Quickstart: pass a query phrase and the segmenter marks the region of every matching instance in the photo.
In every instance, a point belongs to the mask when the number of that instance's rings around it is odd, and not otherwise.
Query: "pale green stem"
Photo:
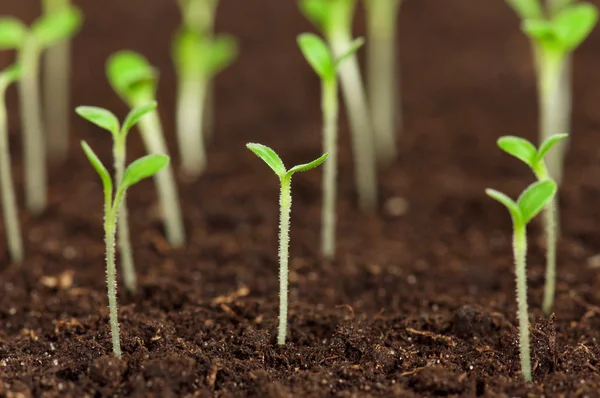
[[[49,158],[54,161],[62,161],[68,156],[69,142],[70,90],[71,60],[71,41],[67,39],[47,49],[44,55],[44,117],[47,133],[47,145]],[[71,4],[71,0],[45,0],[43,4],[45,13],[50,14],[65,8]]]
[[[385,165],[394,161],[397,157],[396,142],[396,122],[401,128],[402,120],[402,112],[400,96],[400,90],[397,80],[398,66],[396,60],[396,42],[397,18],[401,0],[367,0],[367,24],[368,34],[367,53],[368,93],[375,137],[375,148],[377,160],[380,164]]]
[[[204,113],[204,108],[207,85],[200,75],[189,78],[184,77],[181,78],[179,89],[177,107],[177,130],[180,156],[182,168],[186,174],[193,177],[197,177],[205,170],[206,164],[206,152],[204,139],[202,130],[203,126],[202,116]]]
[[[291,193],[291,176],[285,175],[281,180],[280,205],[279,245],[279,256],[280,268],[279,272],[280,288],[280,303],[279,318],[278,337],[277,341],[279,345],[285,344],[287,332],[288,302],[288,277],[289,245],[290,217],[292,200]]]
[[[118,221],[117,225],[118,231],[117,235],[121,264],[123,272],[124,283],[126,288],[129,292],[136,292],[137,281],[133,256],[128,219],[127,199],[124,197],[118,210]],[[116,186],[120,185],[124,174],[126,158],[125,149],[125,139],[120,137],[115,137],[114,153],[115,165],[115,178]]]
[[[203,135],[205,140],[205,146],[212,141],[214,134],[215,106],[215,93],[213,79],[207,82],[205,103],[202,112],[203,131]]]
[[[349,118],[355,163],[354,168],[358,194],[358,201],[361,209],[367,211],[374,211],[377,207],[378,186],[373,132],[365,94],[357,58],[353,54],[339,66],[339,74],[343,97],[346,105],[346,112]],[[349,32],[337,30],[328,38],[335,56],[338,57],[350,47],[352,40]]]
[[[322,81],[322,109],[324,122],[323,123],[323,151],[329,154],[327,162],[325,162],[324,166],[323,180],[322,228],[321,237],[321,249],[324,256],[330,260],[335,257],[336,216],[337,165],[338,94],[337,81],[336,77],[331,79]]]
[[[116,232],[115,223],[117,216],[119,204],[120,200],[115,199],[111,206],[111,193],[105,191],[105,220],[104,225],[105,231],[106,253],[106,261],[107,287],[109,307],[109,322],[111,330],[113,352],[116,357],[121,357],[121,352],[118,316],[117,291],[116,269],[115,262],[115,238]]]
[[[179,197],[172,166],[169,164],[158,172],[154,178],[156,183],[160,205],[162,210],[167,239],[172,247],[180,247],[185,241],[185,233],[181,211]],[[150,154],[168,154],[168,150],[164,138],[163,132],[158,113],[157,111],[153,111],[142,118],[139,123],[139,126],[146,150]],[[147,98],[133,106],[139,106],[147,103],[152,100]]]
[[[33,214],[38,215],[46,208],[47,200],[47,190],[45,138],[42,127],[41,116],[38,74],[39,70],[39,49],[33,35],[28,35],[19,53],[19,60],[22,67],[22,72],[18,87],[19,89],[21,120],[22,125],[25,177],[25,196],[27,209]]]
[[[516,270],[516,288],[518,309],[517,313],[519,325],[519,336],[520,358],[522,375],[526,381],[531,381],[530,345],[529,336],[529,325],[527,297],[527,287],[526,264],[527,245],[526,230],[524,224],[515,223],[514,228],[513,245]]]
[[[21,263],[23,259],[23,247],[20,227],[18,218],[18,214],[12,177],[8,136],[8,126],[7,113],[5,101],[5,92],[8,85],[3,80],[0,84],[0,183],[2,198],[2,202],[3,218],[6,232],[7,244],[11,260],[16,263]]]

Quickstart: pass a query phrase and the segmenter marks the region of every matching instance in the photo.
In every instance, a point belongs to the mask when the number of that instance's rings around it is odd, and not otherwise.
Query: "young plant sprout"
[[[233,62],[237,53],[237,43],[232,37],[224,35],[211,36],[206,34],[199,34],[192,30],[181,29],[175,38],[173,48],[173,58],[175,62],[179,81],[177,105],[177,116],[176,120],[179,146],[183,171],[191,177],[197,177],[205,170],[206,162],[205,135],[203,131],[205,124],[203,120],[210,81],[215,75]]]
[[[292,201],[291,190],[291,178],[294,173],[305,171],[315,168],[325,161],[328,155],[327,152],[312,162],[295,166],[287,171],[279,156],[270,148],[261,144],[253,143],[248,143],[247,147],[265,162],[275,173],[279,177],[280,183],[280,214],[279,237],[280,287],[280,300],[279,317],[278,336],[277,341],[279,345],[285,344],[287,332],[288,288],[289,233],[291,206]]]
[[[325,42],[315,34],[305,33],[298,36],[297,40],[302,53],[321,80],[322,99],[321,104],[323,115],[323,151],[329,154],[329,159],[324,166],[323,200],[322,217],[321,250],[325,257],[332,259],[335,254],[335,236],[336,206],[337,142],[338,106],[338,90],[337,71],[341,63],[356,52],[364,42],[361,38],[354,40],[350,48],[338,58],[335,58]]]
[[[388,164],[397,158],[396,147],[396,126],[402,124],[402,113],[399,87],[397,81],[398,65],[396,61],[396,46],[397,20],[402,0],[364,0],[367,22],[367,35],[369,44],[366,48],[367,52],[367,84],[368,96],[375,135],[375,144],[377,159],[380,164]]]
[[[527,245],[526,226],[553,198],[557,189],[556,183],[550,179],[533,183],[521,194],[516,202],[501,192],[491,189],[486,189],[486,194],[501,203],[508,209],[513,221],[513,247],[515,260],[516,284],[516,289],[518,308],[517,313],[519,324],[519,338],[521,369],[522,375],[526,381],[531,381],[530,343],[529,334],[529,326],[527,296],[526,265]]]
[[[355,162],[355,177],[357,188],[359,205],[363,210],[372,211],[377,208],[377,182],[376,159],[374,149],[373,131],[365,93],[356,54],[352,54],[339,68],[340,83],[346,106],[350,124]],[[334,57],[339,58],[352,46],[352,20],[356,6],[358,0],[300,0],[300,9],[307,18],[321,30],[331,49]]]
[[[131,109],[121,127],[115,115],[106,109],[88,106],[80,106],[76,108],[76,112],[83,118],[100,127],[110,132],[113,138],[113,151],[115,175],[114,180],[117,186],[121,183],[124,174],[126,162],[126,144],[127,136],[131,128],[146,114],[156,109],[158,103],[154,102]],[[137,281],[131,245],[126,199],[124,196],[118,214],[118,232],[117,236],[125,285],[128,291],[135,292]]]
[[[544,159],[550,149],[560,141],[568,137],[567,134],[551,136],[541,144],[539,150],[530,142],[522,138],[511,136],[501,137],[498,141],[498,145],[502,150],[524,162],[531,168],[539,182],[550,178]],[[544,213],[546,236],[546,277],[543,304],[542,308],[545,315],[550,315],[553,305],[555,292],[556,276],[556,253],[557,227],[559,224],[558,213],[558,209],[555,204],[555,200],[551,200],[546,207]]]
[[[150,65],[144,57],[132,51],[121,51],[114,54],[108,59],[106,68],[108,80],[117,94],[132,108],[140,107],[155,101],[158,76],[158,71]],[[178,193],[172,168],[170,164],[155,175],[159,199],[164,216],[164,222],[167,239],[173,247],[180,247],[185,242],[185,234]],[[169,154],[165,141],[158,111],[154,110],[144,115],[139,121],[139,127],[146,150],[151,154]]]
[[[43,104],[45,124],[48,138],[47,143],[49,158],[53,160],[61,161],[67,156],[69,144],[70,89],[71,61],[71,41],[66,39],[48,48],[44,56],[43,78],[44,86],[44,100]],[[49,16],[62,11],[71,7],[71,0],[43,0],[42,5],[45,14]]]
[[[0,18],[0,49],[17,49],[19,62],[21,66],[21,76],[19,80],[20,106],[23,134],[23,146],[24,156],[26,207],[33,214],[40,214],[46,208],[46,151],[44,145],[46,138],[43,132],[39,88],[39,66],[40,56],[43,50],[74,35],[81,25],[82,17],[78,8],[72,6],[39,18],[27,29],[25,25],[16,18]]]
[[[117,307],[117,297],[116,292],[117,286],[115,260],[115,240],[117,217],[118,211],[127,189],[141,180],[154,175],[169,164],[169,156],[157,154],[147,155],[131,163],[124,172],[123,177],[116,187],[116,192],[113,198],[113,182],[107,170],[91,148],[83,140],[81,144],[88,159],[100,177],[104,191],[104,209],[105,213],[104,222],[106,249],[106,267],[109,308],[109,316],[114,356],[120,357],[121,353]],[[110,124],[115,122],[105,118]]]
[[[0,187],[2,206],[2,212],[6,233],[8,251],[11,259],[15,263],[21,263],[23,259],[23,248],[14,188],[12,178],[9,144],[8,139],[8,119],[5,100],[5,94],[8,86],[19,78],[21,68],[17,65],[13,65],[0,72]]]

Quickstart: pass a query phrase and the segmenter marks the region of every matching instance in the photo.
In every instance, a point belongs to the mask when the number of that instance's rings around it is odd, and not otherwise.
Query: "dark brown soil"
[[[555,318],[545,320],[540,310],[544,278],[544,251],[537,224],[530,229],[529,298],[532,320],[534,383],[523,383],[519,370],[509,215],[482,192],[489,186],[515,195],[533,179],[528,169],[495,148],[496,138],[509,133],[535,139],[537,116],[534,81],[528,45],[511,10],[500,0],[406,1],[401,12],[402,79],[406,126],[400,145],[401,159],[381,174],[381,213],[367,216],[356,211],[347,128],[343,122],[340,187],[338,258],[333,264],[319,257],[320,170],[296,176],[293,187],[289,343],[282,348],[275,345],[278,300],[277,237],[277,179],[243,144],[252,140],[274,147],[288,164],[312,159],[320,153],[319,84],[296,48],[295,35],[312,28],[299,14],[293,1],[221,1],[218,30],[235,34],[241,39],[241,58],[217,80],[217,127],[208,172],[198,182],[179,181],[190,242],[183,250],[168,250],[156,215],[155,194],[150,180],[130,190],[129,203],[140,288],[135,296],[119,290],[121,332],[124,354],[121,360],[112,358],[105,291],[101,185],[76,144],[85,139],[110,163],[110,137],[73,115],[73,152],[68,164],[52,168],[49,210],[38,219],[21,212],[28,258],[21,268],[9,264],[6,251],[0,249],[0,396],[13,397],[343,396],[600,397],[600,283],[599,274],[600,176],[599,93],[600,31],[596,31],[575,56],[575,103],[573,136],[562,193],[563,234],[559,246],[559,275]],[[104,79],[104,60],[112,52],[126,47],[140,51],[163,71],[159,99],[164,123],[172,133],[174,82],[168,47],[179,16],[173,0],[100,1],[80,0],[87,17],[85,28],[75,41],[74,103],[106,106],[122,115],[126,110]],[[10,94],[12,141],[17,185],[22,193],[19,123],[14,90]],[[37,0],[3,2],[1,12],[32,19],[38,11]],[[388,210],[399,197],[409,204],[404,215],[394,215]],[[131,136],[130,159],[144,154],[139,138]],[[0,53],[3,66],[11,62],[12,53]]]

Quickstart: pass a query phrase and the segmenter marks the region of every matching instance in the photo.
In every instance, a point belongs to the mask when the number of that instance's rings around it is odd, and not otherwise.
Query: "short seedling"
[[[39,18],[32,24],[29,31],[22,22],[14,18],[0,18],[0,49],[17,49],[19,62],[21,66],[21,76],[19,82],[21,119],[23,132],[23,146],[24,156],[26,207],[32,214],[39,214],[45,209],[47,199],[46,184],[46,150],[43,144],[47,141],[42,128],[41,109],[38,78],[40,57],[43,50],[73,36],[79,28],[82,22],[82,16],[78,8],[72,6]]]
[[[398,70],[397,55],[397,20],[402,0],[364,0],[367,23],[367,38],[369,43],[366,47],[367,53],[367,88],[370,107],[376,139],[375,144],[378,162],[383,165],[391,163],[397,157],[396,146],[396,133],[397,125],[402,126],[402,109],[400,99],[400,90],[397,80]]]
[[[355,177],[357,188],[359,205],[363,210],[372,211],[376,209],[378,188],[373,129],[364,88],[356,54],[352,54],[339,68],[340,82],[350,124],[355,164]],[[316,26],[321,30],[332,50],[333,55],[338,58],[344,54],[352,45],[352,21],[357,2],[357,0],[300,0],[300,8],[304,15]]]
[[[158,73],[156,69],[152,67],[144,57],[132,51],[121,51],[114,54],[108,59],[106,67],[108,80],[117,94],[132,108],[140,107],[155,101]],[[185,240],[185,234],[178,193],[173,170],[170,164],[155,175],[159,199],[164,216],[164,222],[167,239],[173,247],[182,246]],[[168,154],[162,127],[159,117],[158,110],[153,110],[139,120],[139,127],[147,152],[151,154]]]
[[[280,302],[278,336],[277,341],[279,345],[285,344],[287,332],[288,288],[289,235],[291,206],[292,201],[291,190],[291,178],[294,173],[305,171],[315,168],[325,161],[328,155],[327,153],[312,162],[295,166],[287,171],[279,156],[270,148],[261,144],[252,143],[248,143],[247,147],[265,162],[275,173],[279,177],[280,183],[280,221],[279,230],[280,294]]]
[[[6,91],[10,84],[18,80],[20,73],[20,67],[17,65],[13,65],[0,72],[0,189],[2,205],[2,212],[6,233],[7,245],[11,260],[16,263],[21,263],[23,259],[23,249],[22,240],[12,176],[8,135],[8,118],[5,100]]]
[[[235,39],[226,35],[218,35],[214,37],[206,34],[199,34],[191,29],[181,29],[175,38],[173,48],[173,57],[177,70],[179,82],[176,120],[179,148],[183,171],[191,177],[197,177],[204,171],[206,164],[206,150],[205,145],[206,135],[203,130],[206,101],[211,80],[215,75],[233,62],[237,53],[237,43]]]
[[[122,180],[116,187],[116,192],[113,198],[113,182],[107,170],[93,151],[83,140],[81,144],[88,159],[100,177],[103,185],[104,193],[104,224],[106,248],[106,266],[110,325],[112,338],[113,352],[115,356],[120,357],[121,353],[117,305],[117,288],[115,258],[115,240],[117,217],[120,205],[128,188],[140,181],[155,174],[168,165],[169,157],[165,155],[154,154],[145,156],[131,163],[124,172]]]
[[[516,285],[517,302],[518,306],[517,314],[519,322],[519,338],[521,369],[522,375],[526,381],[531,381],[530,345],[527,294],[526,262],[527,248],[526,226],[553,198],[557,189],[556,183],[551,180],[543,180],[530,185],[520,196],[516,202],[504,194],[492,189],[485,189],[488,195],[502,204],[508,209],[513,221],[513,247],[515,259]]]
[[[121,183],[124,174],[126,162],[126,144],[127,136],[131,128],[145,115],[149,112],[155,110],[157,106],[156,101],[151,103],[132,109],[127,116],[121,127],[115,115],[106,109],[88,106],[80,106],[76,108],[76,112],[82,117],[94,124],[110,132],[113,138],[113,151],[115,175],[114,180],[117,186]],[[123,198],[118,214],[118,244],[120,253],[125,285],[128,291],[135,292],[136,288],[136,275],[131,245],[126,198]]]
[[[550,136],[538,149],[529,141],[519,137],[509,136],[501,137],[498,141],[498,145],[502,150],[524,162],[531,168],[539,182],[550,178],[544,159],[551,148],[561,140],[567,138],[567,134]],[[544,212],[546,235],[546,277],[543,304],[542,308],[545,315],[550,315],[553,305],[555,293],[556,275],[556,254],[557,226],[559,225],[558,210],[554,199],[546,207]]]
[[[48,139],[47,143],[49,156],[51,160],[61,161],[65,159],[68,153],[69,147],[70,88],[71,64],[71,41],[66,39],[48,48],[44,56],[44,74],[43,78],[44,88],[44,100],[43,105],[45,125]],[[42,5],[45,14],[50,17],[56,13],[71,7],[71,0],[43,0]]]
[[[337,167],[337,135],[338,113],[338,90],[337,71],[339,67],[349,56],[353,55],[364,42],[361,38],[353,41],[351,47],[339,57],[335,58],[325,42],[321,38],[313,34],[305,33],[298,36],[298,44],[304,56],[321,80],[322,97],[321,104],[323,115],[323,151],[329,154],[328,161],[324,166],[324,171],[321,243],[321,252],[329,259],[333,258],[335,254],[336,193]]]

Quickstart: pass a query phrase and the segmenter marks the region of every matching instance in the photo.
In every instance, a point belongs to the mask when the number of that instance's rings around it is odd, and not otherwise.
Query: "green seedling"
[[[397,156],[396,147],[396,134],[397,126],[402,127],[402,110],[400,98],[400,89],[397,80],[399,70],[397,61],[397,21],[402,0],[364,0],[367,23],[367,38],[369,43],[366,47],[367,53],[367,91],[376,139],[375,143],[378,163],[385,165],[395,160]]]
[[[71,63],[71,40],[65,39],[48,48],[44,55],[43,77],[44,89],[44,100],[43,104],[45,128],[47,132],[47,143],[49,158],[55,161],[62,161],[67,157],[69,146],[70,89]],[[42,0],[43,13],[49,17],[73,6],[71,0]]]
[[[270,148],[261,144],[253,143],[248,143],[247,147],[265,162],[275,173],[279,177],[280,183],[280,214],[279,237],[279,261],[280,269],[279,273],[280,285],[280,302],[278,336],[277,341],[279,345],[285,344],[287,332],[288,288],[289,237],[291,204],[292,204],[291,187],[291,177],[297,172],[307,171],[316,167],[325,161],[328,155],[327,152],[312,162],[295,166],[288,170],[285,167],[279,156]]]
[[[224,35],[218,35],[214,37],[204,34],[199,34],[192,30],[184,29],[179,31],[174,40],[173,55],[179,80],[176,121],[180,154],[183,169],[190,177],[197,177],[204,171],[206,164],[206,152],[205,143],[206,135],[202,128],[206,125],[203,120],[208,92],[211,80],[215,75],[233,62],[237,53],[237,41],[231,37]]]
[[[117,186],[122,182],[124,176],[126,161],[126,144],[127,136],[132,127],[136,125],[143,116],[157,108],[157,102],[151,102],[151,103],[132,109],[127,116],[122,126],[115,115],[106,109],[88,106],[80,106],[76,108],[76,113],[90,122],[110,132],[113,138],[113,151],[115,175],[114,180]],[[117,235],[125,286],[129,292],[135,292],[137,281],[131,245],[126,199],[124,196],[118,212],[118,233]]]
[[[108,59],[106,67],[108,80],[116,93],[132,108],[140,107],[155,101],[158,78],[158,71],[150,65],[144,57],[132,51],[121,51],[114,54]],[[160,203],[164,216],[164,222],[167,239],[172,247],[180,247],[185,242],[185,234],[178,193],[172,168],[170,164],[155,175],[155,179]],[[143,116],[139,121],[139,127],[146,150],[149,154],[168,154],[168,152],[158,111],[154,110]]]
[[[21,72],[19,65],[13,65],[0,72],[0,189],[2,205],[2,213],[5,227],[8,251],[12,261],[16,263],[21,263],[23,259],[23,246],[13,183],[12,176],[8,135],[8,118],[5,99],[6,90],[13,82],[17,81]]]
[[[169,157],[165,155],[153,154],[145,156],[131,163],[126,169],[120,182],[116,186],[116,192],[113,198],[113,182],[107,170],[93,151],[83,140],[81,145],[88,159],[100,177],[104,191],[104,223],[106,250],[106,266],[109,309],[109,318],[112,338],[113,352],[116,357],[121,357],[117,303],[117,288],[115,258],[115,241],[117,217],[120,206],[128,188],[142,180],[154,175],[169,164]]]
[[[378,188],[373,129],[361,75],[356,54],[352,54],[339,68],[340,83],[349,119],[355,163],[355,179],[357,187],[359,205],[363,210],[372,211],[376,209]],[[356,8],[357,0],[300,0],[299,4],[301,12],[320,30],[331,48],[334,57],[339,58],[352,46],[352,20]]]
[[[305,33],[298,36],[298,44],[305,58],[320,78],[322,93],[321,104],[323,115],[323,151],[329,154],[328,161],[324,164],[323,189],[322,226],[321,237],[321,250],[325,257],[332,259],[335,255],[336,191],[337,169],[337,135],[338,113],[338,85],[337,72],[339,67],[346,59],[354,54],[365,42],[360,38],[353,41],[351,46],[340,57],[335,58],[326,43],[315,34]]]
[[[522,375],[526,381],[531,381],[530,341],[527,296],[526,259],[527,251],[527,243],[526,226],[546,205],[552,201],[557,189],[556,183],[550,179],[533,183],[521,194],[516,202],[501,192],[491,189],[486,189],[486,194],[501,203],[508,209],[513,221],[513,246],[515,261],[516,283],[516,291],[518,307],[517,313],[519,324],[519,338],[521,369]]]
[[[550,178],[544,159],[552,147],[569,136],[566,134],[550,136],[538,149],[529,141],[519,137],[509,136],[501,137],[498,141],[498,145],[502,150],[524,162],[530,167],[539,181],[546,180]],[[556,252],[557,232],[559,223],[558,210],[554,198],[546,207],[544,213],[546,236],[546,277],[543,304],[542,308],[545,315],[550,315],[554,302],[556,279]]]
[[[45,209],[47,199],[46,184],[46,151],[44,147],[46,140],[42,126],[39,86],[39,68],[40,56],[43,50],[71,37],[75,34],[81,25],[82,19],[81,13],[78,8],[73,6],[36,19],[29,29],[19,20],[11,17],[0,18],[0,49],[18,49],[18,57],[21,68],[21,76],[19,80],[20,108],[23,133],[23,146],[24,156],[26,207],[32,214],[39,214]]]

